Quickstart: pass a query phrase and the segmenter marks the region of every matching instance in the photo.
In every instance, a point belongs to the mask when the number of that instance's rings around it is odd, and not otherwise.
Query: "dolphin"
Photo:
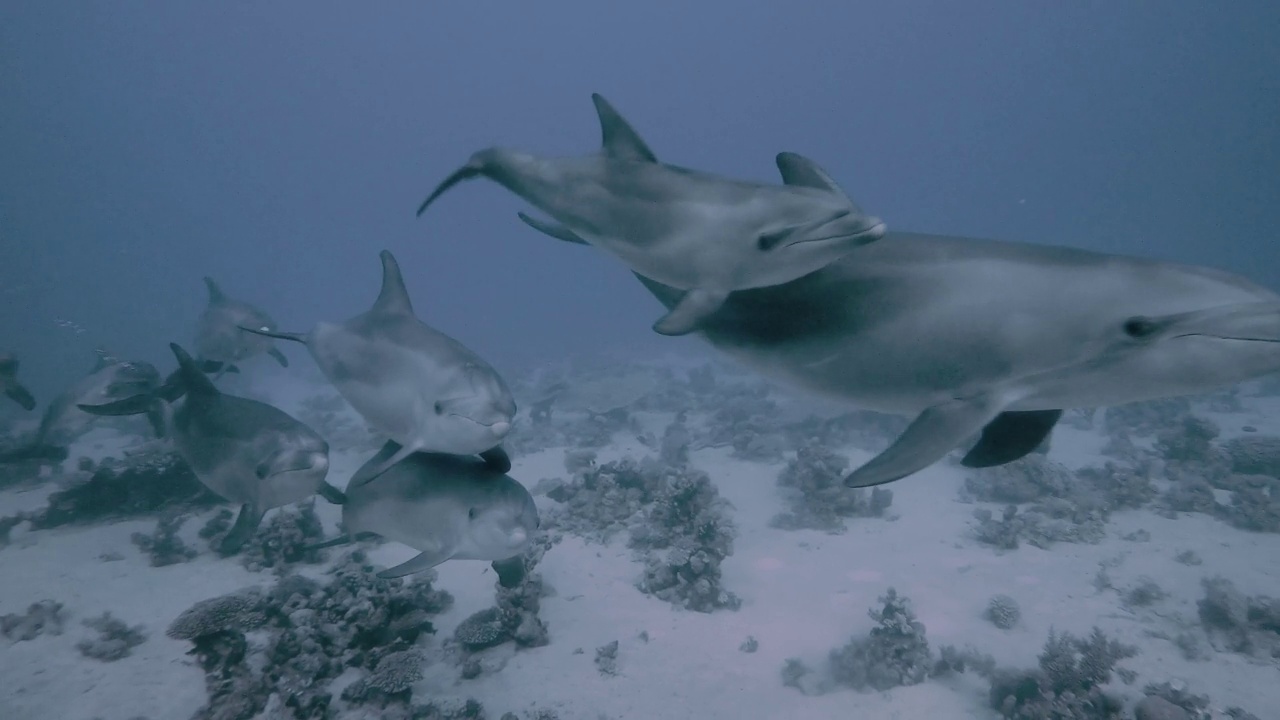
[[[307,334],[260,330],[244,326],[249,332],[305,344],[322,372],[337,390],[374,429],[390,438],[397,451],[385,455],[383,463],[367,465],[349,483],[348,489],[359,487],[414,452],[421,451],[467,455],[478,454],[503,474],[511,468],[511,462],[501,443],[510,430],[517,406],[503,378],[483,359],[454,339],[424,324],[414,313],[397,261],[389,251],[380,252],[383,274],[380,294],[369,311],[341,323],[320,322]]]
[[[241,326],[274,331],[276,323],[270,316],[253,305],[228,297],[213,279],[207,276],[203,278],[208,291],[208,305],[199,318],[195,346],[201,369],[208,373],[216,373],[215,378],[227,372],[239,373],[239,368],[234,364],[262,353],[268,354],[283,367],[288,367],[289,362],[286,356],[265,337],[243,332]]]
[[[516,587],[524,577],[523,554],[531,544],[540,522],[534,499],[522,484],[477,458],[447,454],[414,452],[380,474],[376,480],[355,488],[348,487],[347,500],[342,509],[342,524],[348,535],[323,544],[329,546],[374,534],[419,549],[420,554],[400,565],[378,572],[379,578],[394,578],[425,571],[448,560],[490,560],[502,587]],[[399,447],[389,445],[365,465],[377,465],[398,453]]]
[[[124,361],[112,356],[102,349],[98,349],[96,362],[90,372],[57,396],[46,407],[33,439],[27,445],[5,453],[0,458],[0,462],[37,459],[62,460],[67,456],[67,446],[86,431],[96,417],[79,409],[80,404],[105,404],[156,391],[161,384],[160,374],[152,364],[140,361]],[[146,413],[156,437],[165,437],[163,416],[157,411],[148,409]]]
[[[28,412],[35,408],[36,402],[34,396],[17,380],[17,374],[19,367],[19,360],[10,353],[0,353],[0,391]]]
[[[1280,296],[1241,277],[1220,270],[1054,246],[898,232],[809,276],[784,285],[736,292],[701,326],[700,334],[715,347],[772,378],[871,410],[915,417],[889,448],[846,476],[846,486],[865,487],[894,482],[927,467],[970,438],[979,437],[961,461],[967,467],[989,467],[1017,460],[1044,442],[1064,411],[1206,392],[1280,370]],[[679,303],[680,290],[637,276],[665,306]]]
[[[258,401],[221,393],[186,351],[176,344],[169,344],[180,366],[158,391],[104,404],[78,406],[86,412],[103,415],[129,415],[155,408],[162,409],[168,433],[178,451],[204,486],[230,502],[242,504],[234,526],[222,541],[219,550],[226,555],[235,553],[252,537],[267,510],[300,501],[317,493],[333,504],[345,503],[345,495],[325,480],[329,466],[328,445],[314,430],[277,408]]]
[[[652,328],[662,335],[685,335],[718,308],[731,291],[782,284],[816,271],[859,247],[880,239],[887,230],[881,219],[865,214],[823,170],[795,153],[779,154],[777,162],[785,184],[777,186],[735,180],[660,162],[634,128],[599,93],[592,96],[602,129],[602,151],[591,155],[565,158],[546,158],[496,146],[480,151],[433,190],[417,211],[419,216],[443,193],[461,181],[481,176],[490,178],[552,217],[554,221],[539,220],[521,213],[520,218],[532,227],[560,240],[596,246],[619,257],[632,271],[687,292]]]

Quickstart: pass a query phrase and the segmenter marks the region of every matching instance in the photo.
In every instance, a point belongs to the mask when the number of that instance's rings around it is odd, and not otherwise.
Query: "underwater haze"
[[[1191,719],[1280,717],[1280,354],[1280,149],[1280,4],[1269,2],[639,2],[0,3],[0,418],[0,719],[92,720],[832,718]],[[813,226],[779,209],[818,195],[886,224],[889,235],[779,281],[711,288],[710,269],[757,261],[766,237]],[[440,181],[490,146],[589,164],[483,168],[415,215]],[[652,328],[682,298],[706,301],[694,332],[667,337]],[[1182,321],[1172,335],[1222,341],[1183,355],[1132,347]],[[696,279],[689,287],[637,282],[641,260]],[[516,214],[548,218],[582,242],[552,239]],[[980,394],[996,408],[925,422]],[[644,170],[646,151],[707,181],[682,185],[686,171]],[[748,226],[763,207],[758,244],[715,229]],[[1109,334],[1070,323],[1113,313]],[[752,196],[725,178],[769,186]]]

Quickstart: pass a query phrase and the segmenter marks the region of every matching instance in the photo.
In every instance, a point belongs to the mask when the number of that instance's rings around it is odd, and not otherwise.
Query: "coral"
[[[891,441],[905,431],[909,421],[906,417],[865,410],[855,410],[835,417],[823,418],[811,415],[803,420],[788,425],[783,428],[786,439],[792,447],[814,442],[830,447],[853,447],[863,451],[877,453],[886,448]]]
[[[901,686],[916,685],[927,679],[933,663],[925,633],[925,626],[916,619],[908,598],[899,595],[891,587],[886,594],[877,599],[881,607],[869,609],[869,615],[876,624],[867,638],[855,638],[843,647],[833,651],[829,658],[829,672],[834,682],[860,690],[871,688],[882,691]]]
[[[410,697],[412,685],[424,677],[422,668],[427,658],[418,650],[404,650],[391,653],[382,658],[372,672],[347,686],[343,691],[341,696],[343,700],[353,703],[375,703],[382,708],[394,702],[407,703]]]
[[[1228,454],[1212,443],[1221,434],[1218,426],[1210,420],[1187,414],[1178,423],[1157,433],[1154,449],[1165,462],[1165,472],[1170,480],[1197,479],[1216,484],[1231,473],[1231,462]]]
[[[844,519],[852,517],[880,517],[892,502],[892,491],[885,488],[872,488],[869,500],[864,489],[846,487],[842,481],[849,464],[848,458],[832,452],[819,443],[811,441],[801,446],[793,458],[778,476],[778,486],[791,490],[788,494],[789,511],[776,516],[769,522],[772,526],[790,530],[805,528],[824,530],[830,532],[843,532],[845,528]]]
[[[748,654],[756,652],[760,645],[754,636],[748,636],[739,646],[740,651]]]
[[[1143,577],[1136,586],[1127,590],[1123,595],[1123,599],[1126,605],[1133,607],[1143,607],[1151,605],[1167,597],[1167,593],[1151,578]]]
[[[109,611],[100,616],[82,621],[88,627],[99,632],[99,638],[79,641],[76,646],[84,656],[108,662],[118,660],[128,656],[133,648],[145,642],[147,636],[142,625],[131,627],[124,622],[111,616]]]
[[[504,622],[503,613],[499,607],[491,607],[474,613],[459,624],[455,631],[454,640],[467,651],[478,651],[502,644],[513,638]]]
[[[29,641],[43,634],[58,635],[62,634],[66,618],[62,603],[51,600],[43,600],[30,605],[24,614],[7,614],[0,617],[0,634],[14,642]]]
[[[589,540],[606,543],[615,534],[626,528],[629,522],[640,513],[643,507],[653,502],[671,474],[681,472],[650,458],[641,463],[629,458],[584,469],[548,496],[565,506],[564,511],[550,514],[546,525],[559,527]]]
[[[1234,438],[1224,443],[1222,448],[1229,459],[1231,472],[1248,475],[1262,475],[1274,477],[1280,476],[1280,437],[1255,435]]]
[[[198,551],[186,545],[178,533],[187,518],[186,514],[167,513],[158,521],[155,533],[148,535],[137,531],[131,535],[132,542],[149,555],[151,567],[161,567],[188,561],[198,556]]]
[[[153,515],[162,510],[199,510],[219,504],[223,501],[204,487],[178,455],[162,449],[163,445],[147,444],[120,462],[104,461],[86,481],[51,494],[48,499],[48,506],[30,517],[32,529],[45,529],[70,524],[89,523],[109,518],[113,519]]]
[[[540,534],[523,557],[524,577],[518,585],[508,588],[496,582],[496,599],[505,627],[519,648],[542,647],[550,642],[546,624],[539,616],[541,598],[547,593],[541,574],[535,569],[552,542],[545,534]]]
[[[248,570],[257,571],[269,568],[280,574],[288,571],[294,564],[316,564],[324,562],[328,555],[323,551],[313,546],[324,539],[324,528],[314,509],[316,499],[312,498],[298,505],[297,512],[283,508],[258,529],[253,538],[240,550],[240,561]],[[210,545],[216,549],[221,540],[221,536],[212,536]]]
[[[1023,540],[1037,547],[1047,548],[1058,542],[1097,544],[1105,537],[1106,512],[1102,509],[1079,505],[1064,499],[1052,499],[1021,514],[1017,505],[1007,505],[1000,520],[995,520],[991,511],[985,508],[974,509],[973,517],[979,522],[974,529],[976,540],[1001,549],[1017,549]]]
[[[1107,407],[1104,412],[1103,425],[1108,434],[1131,434],[1138,437],[1149,436],[1157,430],[1177,422],[1191,411],[1191,403],[1186,397],[1174,397]]]
[[[1220,576],[1201,580],[1206,595],[1198,602],[1198,612],[1202,625],[1215,648],[1255,657],[1274,659],[1280,658],[1280,601],[1264,595],[1248,597],[1236,588],[1232,582]]]
[[[1280,486],[1272,484],[1268,490],[1245,487],[1241,487],[1234,492],[1229,507],[1216,506],[1220,516],[1230,524],[1238,528],[1255,532],[1280,532]]]
[[[1004,465],[972,471],[965,477],[965,489],[969,498],[981,501],[1014,504],[1030,502],[1049,497],[1065,497],[1070,494],[1074,479],[1072,472],[1063,465],[1050,461],[1040,455],[1034,454]]]
[[[1020,605],[1011,597],[1002,593],[991,598],[983,614],[984,618],[1000,629],[1010,629],[1017,625],[1021,617]]]
[[[595,662],[597,668],[601,675],[612,676],[617,674],[617,654],[619,647],[619,643],[616,639],[609,643],[596,649]]]
[[[171,637],[190,639],[205,671],[210,703],[198,717],[251,717],[262,710],[273,691],[296,718],[327,718],[333,698],[327,686],[348,667],[361,668],[375,675],[385,657],[410,649],[422,634],[435,632],[429,617],[450,607],[452,597],[431,587],[432,573],[419,574],[413,583],[378,579],[359,550],[332,568],[325,585],[300,575],[284,575],[267,591],[249,591],[203,601],[181,615],[168,630]],[[244,632],[255,628],[267,631],[268,638],[262,648],[249,651]],[[387,695],[367,695],[370,701],[385,702]],[[424,706],[411,706],[416,715]]]
[[[1140,509],[1156,498],[1158,491],[1152,479],[1153,472],[1150,462],[1140,462],[1135,466],[1106,462],[1103,467],[1084,468],[1076,472],[1076,476],[1084,484],[1086,488],[1104,498],[1105,505],[1111,510]]]
[[[1197,566],[1203,564],[1202,558],[1192,550],[1187,549],[1179,551],[1175,557],[1175,561],[1188,566]]]
[[[1039,667],[1034,670],[1012,671],[995,671],[992,675],[989,696],[991,707],[999,711],[1003,717],[1018,720],[1041,720],[1045,718],[1061,718],[1075,720],[1118,720],[1123,706],[1118,699],[1102,691],[1101,686],[1111,681],[1112,672],[1121,673],[1116,667],[1116,662],[1136,655],[1136,649],[1109,638],[1096,626],[1088,638],[1077,638],[1068,633],[1051,632],[1039,659]]]
[[[665,428],[659,447],[659,456],[662,462],[669,465],[678,466],[688,464],[690,447],[692,440],[692,434],[686,422],[686,413],[682,412]]]

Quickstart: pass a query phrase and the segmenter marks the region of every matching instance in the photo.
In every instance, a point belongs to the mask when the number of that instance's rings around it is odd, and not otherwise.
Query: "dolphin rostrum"
[[[389,251],[380,252],[383,274],[381,291],[371,310],[341,323],[320,322],[307,334],[257,330],[245,326],[250,332],[305,344],[324,375],[335,388],[374,429],[388,437],[398,449],[380,464],[367,465],[349,483],[349,490],[367,482],[412,453],[422,451],[465,455],[478,454],[503,473],[512,466],[501,442],[509,431],[517,408],[506,382],[486,361],[454,339],[424,324],[414,313],[397,261]]]
[[[242,505],[232,530],[223,538],[219,550],[224,554],[234,554],[253,535],[267,510],[298,502],[318,493],[333,504],[344,503],[344,494],[325,480],[329,466],[328,444],[311,428],[271,405],[254,400],[221,393],[180,345],[170,344],[180,367],[156,393],[142,394],[107,404],[78,406],[86,412],[103,415],[128,415],[161,407],[173,445],[205,486],[226,500]]]
[[[1045,440],[1065,408],[1087,408],[1205,392],[1280,370],[1280,296],[1240,277],[1218,270],[1053,246],[897,232],[813,274],[784,285],[736,292],[701,325],[701,334],[716,347],[769,376],[862,408],[915,417],[904,432],[886,450],[846,476],[846,486],[865,487],[897,481],[930,465],[973,436],[980,437],[961,462],[970,468],[1000,465],[1027,455]],[[680,291],[639,275],[646,287],[667,307],[679,303]]]
[[[660,162],[632,126],[599,94],[592,95],[602,129],[602,151],[588,156],[548,159],[505,148],[490,148],[474,153],[469,162],[445,179],[418,208],[419,216],[438,197],[460,181],[482,176],[493,180],[554,218],[554,223],[519,214],[527,224],[557,239],[596,246],[620,258],[637,273],[686,292],[653,327],[664,336],[692,333],[700,321],[718,308],[731,291],[782,284],[818,270],[859,247],[884,237],[886,224],[860,210],[825,171],[795,153],[781,153],[776,160],[785,184],[769,185],[735,180]]]

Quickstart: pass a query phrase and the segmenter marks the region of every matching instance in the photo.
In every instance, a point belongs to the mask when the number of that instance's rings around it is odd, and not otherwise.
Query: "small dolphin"
[[[378,479],[357,488],[348,487],[347,501],[342,508],[342,525],[349,535],[325,544],[334,545],[367,535],[377,535],[418,549],[421,553],[403,564],[377,573],[381,578],[393,578],[422,572],[449,560],[490,560],[502,587],[516,587],[524,577],[523,553],[530,546],[540,522],[534,499],[523,485],[477,458],[444,454],[417,452],[409,455],[378,475]],[[399,447],[389,445],[367,463],[365,468],[379,464],[398,453]]]
[[[19,361],[11,353],[0,353],[0,391],[27,411],[34,409],[36,402],[34,396],[17,380],[17,374],[19,367]]]
[[[383,274],[381,291],[371,310],[341,323],[321,322],[308,334],[256,330],[246,326],[249,332],[306,344],[320,369],[336,389],[373,428],[390,438],[399,451],[385,457],[385,463],[368,465],[350,481],[348,490],[362,485],[412,453],[422,451],[464,455],[479,454],[497,470],[506,473],[512,464],[500,444],[509,431],[517,406],[503,378],[483,359],[454,339],[424,324],[415,315],[396,259],[386,250],[380,252]]]
[[[1008,463],[1033,451],[1046,439],[1065,408],[1086,408],[1206,392],[1280,370],[1280,296],[1247,280],[1219,270],[1043,245],[895,232],[889,237],[810,275],[784,285],[736,292],[701,327],[702,335],[714,346],[766,375],[866,409],[916,417],[888,449],[853,471],[844,482],[851,488],[893,483],[930,465],[973,436],[981,436],[961,462],[972,468]],[[640,275],[640,280],[668,308],[679,302],[680,292]]]
[[[35,435],[30,443],[0,456],[0,462],[40,459],[49,460],[61,460],[67,457],[67,446],[86,431],[96,417],[77,408],[81,404],[107,404],[144,393],[156,392],[161,383],[159,371],[150,363],[138,361],[124,361],[112,356],[102,349],[97,349],[97,361],[89,373],[59,395],[46,407]],[[165,432],[162,415],[157,412],[146,412],[156,437],[165,437]]]
[[[227,297],[212,278],[205,276],[203,280],[208,290],[208,305],[199,319],[195,347],[201,369],[207,373],[216,373],[215,378],[227,372],[239,373],[236,363],[263,353],[268,354],[283,367],[288,367],[289,362],[286,356],[265,337],[243,332],[241,326],[265,330],[276,330],[276,323],[269,315],[253,305]]]
[[[435,199],[460,181],[482,176],[499,183],[554,218],[555,222],[540,221],[521,213],[520,218],[534,228],[560,240],[596,246],[621,258],[634,272],[687,292],[653,328],[663,335],[686,335],[720,306],[731,291],[782,284],[818,270],[863,245],[879,240],[887,230],[881,219],[866,215],[817,164],[791,152],[779,154],[776,161],[786,184],[779,186],[739,181],[660,162],[630,124],[599,94],[592,95],[602,129],[602,152],[587,156],[551,159],[503,148],[483,149],[441,183],[419,207],[419,217]]]
[[[300,501],[318,493],[331,503],[340,504],[346,500],[342,492],[325,481],[329,465],[328,444],[313,430],[279,409],[262,402],[221,393],[180,345],[170,344],[180,366],[159,391],[104,404],[78,406],[85,412],[102,415],[126,415],[160,408],[176,449],[205,487],[227,500],[242,505],[236,522],[219,547],[222,554],[234,554],[253,535],[267,510]],[[185,396],[175,408],[167,404]]]

